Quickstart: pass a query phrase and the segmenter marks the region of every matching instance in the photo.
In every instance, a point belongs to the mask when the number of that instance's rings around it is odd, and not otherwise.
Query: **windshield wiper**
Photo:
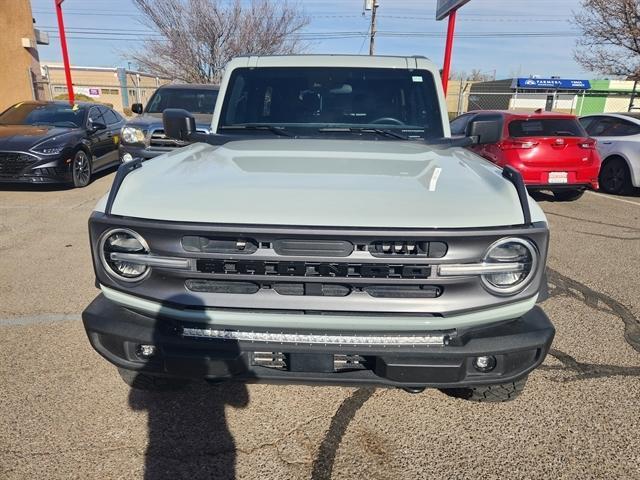
[[[367,127],[324,127],[317,130],[322,133],[345,133],[343,132],[352,133],[374,133],[378,135],[383,136],[404,140],[408,140],[408,137],[388,129],[383,129]]]
[[[265,124],[239,124],[237,125],[225,125],[220,127],[220,130],[264,130],[269,131],[279,136],[289,137],[293,136],[283,128],[285,127],[277,127],[273,125]]]

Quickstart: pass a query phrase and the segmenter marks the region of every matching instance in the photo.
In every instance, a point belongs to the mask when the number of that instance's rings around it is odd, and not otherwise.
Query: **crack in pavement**
[[[368,387],[358,389],[349,397],[344,400],[332,418],[330,426],[320,446],[317,456],[313,463],[311,478],[313,480],[330,480],[337,451],[351,421],[355,416],[357,412],[374,393],[376,388]]]
[[[565,295],[576,299],[593,309],[616,316],[621,319],[624,325],[624,340],[635,350],[640,353],[640,322],[629,309],[621,303],[607,295],[596,291],[577,281],[561,274],[551,268],[547,267],[547,274],[550,285],[549,294],[549,299],[556,296]]]
[[[583,223],[588,223],[618,228],[625,230],[629,230],[631,232],[636,232],[640,231],[640,228],[638,228],[627,225],[612,224],[595,220],[576,217],[556,213],[552,212],[546,212],[545,211],[546,215],[550,215],[568,219],[577,221]]]
[[[563,379],[550,379],[551,381],[563,383],[577,381],[600,378],[605,378],[618,376],[633,377],[640,377],[640,366],[636,367],[630,367],[601,364],[592,364],[579,362],[572,356],[558,349],[550,349],[549,354],[561,362],[563,366],[557,366],[543,365],[538,368],[543,371],[564,371],[568,370],[573,371],[576,375]]]
[[[640,236],[636,237],[625,237],[614,235],[609,235],[596,233],[577,230],[574,230],[575,233],[577,233],[594,236],[611,239],[613,239],[625,241],[635,241],[640,240]]]

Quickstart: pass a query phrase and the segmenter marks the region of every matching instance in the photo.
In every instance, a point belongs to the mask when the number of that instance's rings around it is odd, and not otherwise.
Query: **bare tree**
[[[298,6],[285,0],[253,0],[249,3],[239,0],[132,0],[144,17],[143,23],[161,37],[145,40],[144,50],[130,55],[142,68],[154,74],[196,83],[214,83],[220,80],[222,70],[228,61],[237,55],[248,54],[260,55],[269,54],[286,54],[298,52],[304,48],[296,33],[308,24],[309,20]]]
[[[487,81],[494,80],[493,74],[485,73],[478,69],[472,69],[470,73],[463,71],[458,72],[452,71],[449,76],[449,80],[455,80],[477,82],[483,82]]]
[[[640,75],[640,2],[636,0],[582,0],[582,10],[574,13],[573,23],[581,30],[582,36],[577,42],[578,47],[574,52],[574,59],[586,69],[608,75],[616,75],[629,77],[637,79]]]

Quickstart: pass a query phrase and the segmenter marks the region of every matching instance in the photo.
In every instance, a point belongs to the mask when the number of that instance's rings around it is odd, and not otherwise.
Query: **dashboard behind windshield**
[[[9,108],[0,115],[0,124],[11,125],[48,125],[62,127],[77,128],[84,125],[86,113],[86,108],[75,105],[50,103],[46,104],[30,103],[22,103]]]
[[[242,68],[234,70],[230,78],[220,120],[220,129],[244,125],[269,125],[304,130],[304,135],[313,135],[319,128],[332,127],[359,128],[363,127],[380,128],[401,132],[409,136],[417,135],[432,138],[444,136],[437,93],[433,76],[429,71],[417,70],[379,68],[319,67],[265,67],[256,69]]]

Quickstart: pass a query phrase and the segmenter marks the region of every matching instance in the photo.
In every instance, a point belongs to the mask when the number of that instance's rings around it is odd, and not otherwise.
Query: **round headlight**
[[[133,144],[136,143],[144,143],[145,139],[145,135],[142,129],[130,126],[126,126],[122,128],[121,134],[122,140],[125,143]]]
[[[137,254],[145,255],[149,253],[149,248],[145,240],[137,233],[132,230],[126,229],[115,229],[107,232],[102,236],[99,245],[99,252],[102,263],[104,267],[111,276],[123,281],[133,282],[142,280],[149,272],[149,267],[131,260],[119,259],[117,254]]]
[[[481,275],[484,286],[494,293],[507,295],[516,293],[522,290],[532,279],[536,270],[538,259],[537,250],[533,243],[527,240],[513,237],[501,239],[491,245],[484,256],[483,263],[490,265],[503,265],[514,271],[493,273]]]

